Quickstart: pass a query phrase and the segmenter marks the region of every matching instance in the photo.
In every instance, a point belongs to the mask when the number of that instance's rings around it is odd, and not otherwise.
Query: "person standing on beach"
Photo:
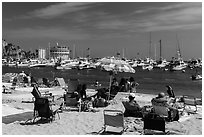
[[[129,81],[130,83],[130,93],[136,93],[136,88],[139,84],[135,81],[133,77],[130,77]]]
[[[125,78],[121,78],[119,85],[119,89],[120,87],[119,92],[128,92],[128,87],[127,89],[128,85],[127,87],[128,83],[127,80]]]
[[[81,90],[80,88],[79,92],[81,99],[86,99],[87,97],[86,92],[87,86],[88,85],[84,84],[82,85],[81,86]]]
[[[167,89],[167,93],[170,98],[175,98],[175,96],[173,90],[171,86],[167,85],[166,87]]]

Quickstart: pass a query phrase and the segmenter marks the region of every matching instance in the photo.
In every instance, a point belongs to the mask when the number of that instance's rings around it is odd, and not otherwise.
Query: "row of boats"
[[[193,68],[202,67],[202,61],[198,60],[188,61],[190,62],[184,62],[182,59],[178,60],[171,61],[167,61],[164,59],[158,62],[152,59],[148,58],[144,60],[140,59],[136,60],[131,60],[123,59],[115,57],[103,57],[105,58],[98,59],[94,59],[82,58],[65,60],[61,61],[52,59],[50,60],[37,60],[39,59],[32,60],[28,60],[12,62],[8,62],[7,63],[5,59],[2,59],[2,64],[5,65],[12,67],[26,67],[30,68],[37,67],[54,67],[59,70],[66,69],[94,69],[99,68],[102,70],[111,71],[126,72],[135,73],[135,69],[133,68],[140,67],[144,70],[151,70],[154,68],[163,68],[163,70],[167,70],[176,71],[183,70],[187,67]]]

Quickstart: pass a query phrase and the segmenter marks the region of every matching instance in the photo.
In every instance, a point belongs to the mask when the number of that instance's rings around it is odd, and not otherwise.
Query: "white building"
[[[50,50],[50,58],[55,59],[57,59],[62,58],[60,59],[65,60],[69,59],[69,57],[70,51],[68,47],[64,46],[55,46],[57,47],[52,47]]]
[[[38,52],[38,58],[41,59],[45,59],[46,57],[46,49],[39,49]]]

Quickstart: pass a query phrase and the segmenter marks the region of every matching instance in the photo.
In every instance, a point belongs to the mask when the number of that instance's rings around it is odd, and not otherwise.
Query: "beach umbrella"
[[[110,57],[107,57],[103,58],[97,61],[100,62],[100,65],[98,65],[104,69],[104,70],[109,71],[113,71],[126,72],[135,73],[135,71],[126,61],[119,59],[121,58]]]

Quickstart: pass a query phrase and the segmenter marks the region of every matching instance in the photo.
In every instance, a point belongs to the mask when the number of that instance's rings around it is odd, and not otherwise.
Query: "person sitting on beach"
[[[114,77],[112,81],[111,86],[118,86],[118,83],[116,78]]]
[[[37,84],[37,82],[33,76],[31,76],[31,86],[32,86],[36,84]]]
[[[95,98],[93,105],[94,103],[94,107],[106,107],[108,104],[108,102],[103,98],[99,95],[98,94],[96,100]]]
[[[86,84],[81,85],[83,84],[79,84],[77,87],[76,91],[77,91],[81,99],[86,99],[87,98],[86,91],[87,87]]]
[[[111,81],[111,85],[110,94],[112,95],[116,95],[118,93],[119,89],[118,83],[116,78],[113,78],[112,83]]]
[[[100,85],[97,79],[94,84],[95,87],[97,87],[101,86],[101,83]]]
[[[135,117],[141,117],[143,116],[142,113],[143,108],[141,107],[140,106],[135,99],[135,95],[134,93],[130,93],[128,99],[129,97],[129,101],[123,102],[122,102],[125,108],[124,116],[126,117],[130,116]]]
[[[119,92],[127,92],[128,91],[127,87],[128,83],[127,85],[127,80],[125,78],[121,78],[121,80],[119,84],[119,89],[120,87]]]
[[[168,97],[165,96],[165,93],[162,92],[158,94],[158,96],[152,99],[151,102],[153,106],[163,106],[168,108],[169,109],[168,114],[168,120],[171,121],[178,121],[179,119],[179,113],[178,109],[172,106],[168,101]]]

